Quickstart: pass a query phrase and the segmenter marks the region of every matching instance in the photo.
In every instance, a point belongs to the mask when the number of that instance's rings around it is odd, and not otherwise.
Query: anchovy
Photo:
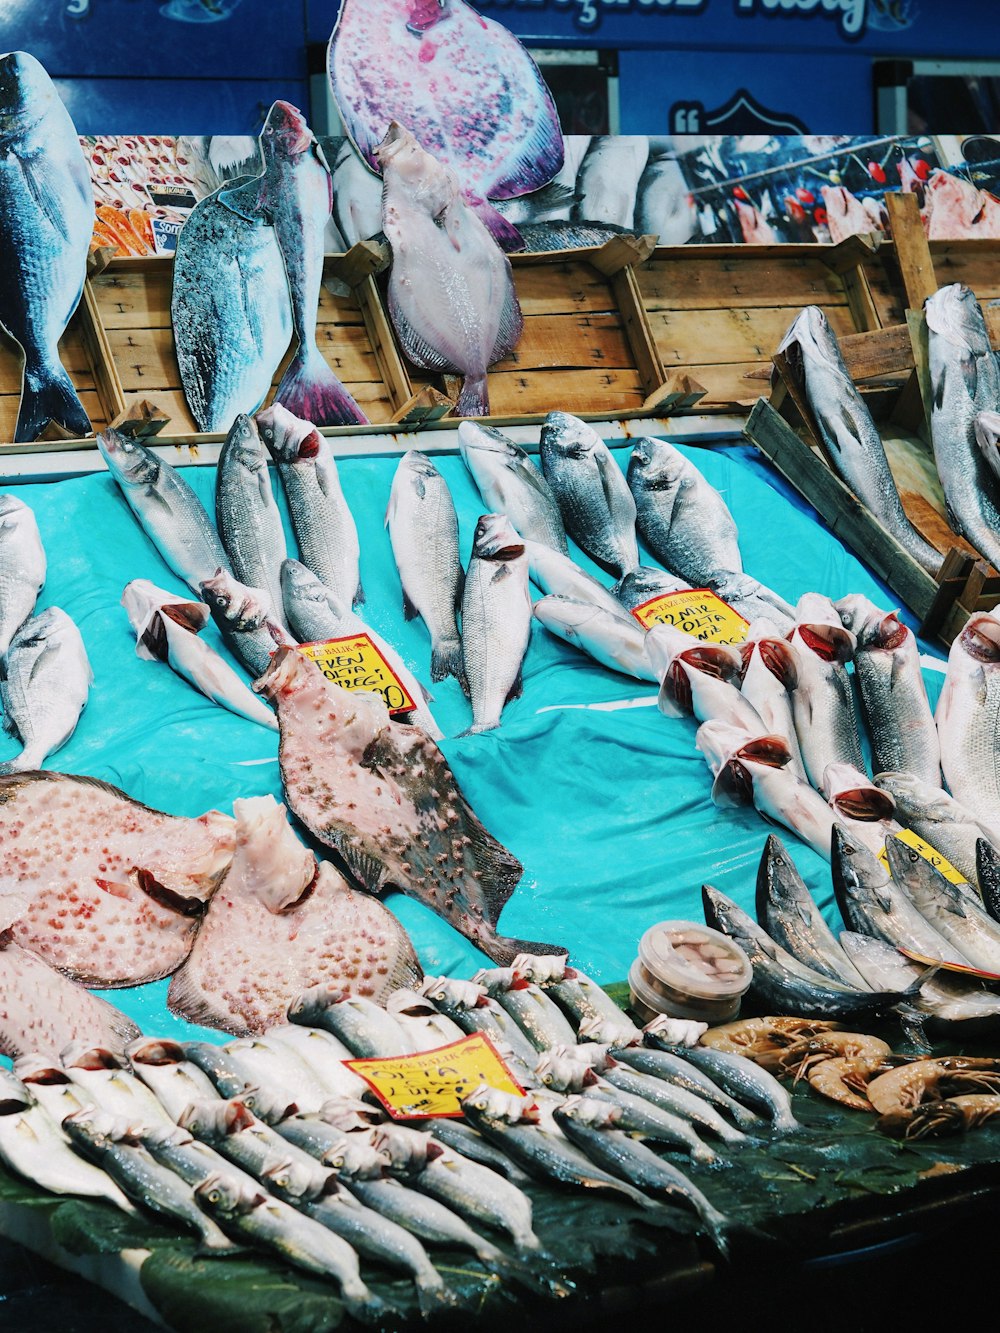
[[[932,864],[915,850],[894,839],[889,841],[886,848],[892,877],[932,926],[958,949],[974,967],[1000,974],[1000,925],[985,910],[976,896],[951,883]]]
[[[220,567],[212,577],[202,581],[200,591],[228,647],[255,679],[267,670],[275,651],[282,646],[296,647],[295,642],[281,623],[274,618],[269,609],[269,595],[265,591],[244,586]]]
[[[46,577],[46,557],[33,511],[19,499],[10,494],[1,494],[0,499],[0,659],[5,657],[14,634],[32,613]]]
[[[573,600],[564,596],[546,595],[532,605],[533,616],[559,639],[583,651],[600,664],[614,671],[643,681],[657,682],[657,676],[646,651],[647,632],[634,620],[627,620],[617,611],[611,612],[588,601]]]
[[[624,475],[607,445],[589,425],[565,412],[549,412],[541,430],[540,461],[545,477],[556,498],[567,532],[594,561],[620,578],[639,565],[636,531],[636,505]]]
[[[517,975],[514,968],[482,969],[472,977],[472,983],[485,987],[487,994],[506,1010],[538,1052],[542,1052],[555,1045],[575,1042],[575,1033],[556,1003],[538,986]]]
[[[273,494],[266,452],[254,420],[241,412],[233,422],[218,460],[216,479],[216,524],[234,575],[243,584],[268,593],[270,615],[284,626],[280,578],[281,565],[287,554],[282,520]]]
[[[504,515],[488,514],[479,517],[462,598],[462,631],[463,679],[472,704],[473,722],[467,734],[476,734],[499,727],[503,707],[522,694],[522,666],[530,635],[532,609],[528,583],[528,565],[523,543]]]
[[[138,521],[169,568],[195,591],[219,570],[229,572],[228,558],[208,513],[179,470],[169,465],[143,444],[109,428],[98,436],[97,442],[108,469]]]
[[[696,1045],[678,1049],[677,1054],[695,1066],[723,1088],[730,1096],[759,1110],[770,1120],[772,1129],[779,1134],[794,1132],[801,1127],[793,1113],[789,1094],[775,1077],[748,1058]],[[656,1035],[647,1033],[647,1041],[658,1049]]]
[[[1000,616],[991,613],[972,615],[952,642],[944,685],[938,700],[935,716],[941,749],[941,764],[946,785],[952,794],[974,817],[987,825],[1000,824],[1000,625]]]
[[[796,686],[792,692],[793,715],[803,761],[810,784],[819,789],[827,764],[841,761],[863,771],[865,767],[849,678],[843,664],[853,657],[856,642],[854,636],[845,629],[833,603],[818,594],[805,594],[796,606],[796,626],[788,637],[795,649],[798,669]]]
[[[509,1013],[488,995],[486,987],[477,983],[432,976],[425,978],[419,992],[425,995],[467,1034],[482,1032],[494,1042],[510,1047],[520,1058],[533,1065],[537,1054],[534,1044]]]
[[[49,755],[60,749],[71,738],[88,699],[93,674],[79,628],[63,610],[53,606],[26,620],[12,637],[4,663],[4,678],[0,683],[0,700],[4,708],[3,729],[21,740],[22,752],[0,766],[0,774],[12,774],[41,769]]]
[[[906,772],[883,772],[875,774],[875,784],[894,798],[897,816],[904,826],[912,829],[924,839],[972,884],[977,884],[976,849],[979,839],[985,839],[1000,848],[1000,822],[992,825],[978,819],[952,796],[937,785],[928,785]]]
[[[499,431],[480,422],[462,421],[458,428],[458,441],[461,455],[478,488],[488,511],[504,514],[527,545],[542,546],[557,553],[568,555],[566,533],[555,496],[545,477],[526,452]]]
[[[708,1102],[718,1110],[727,1113],[743,1131],[751,1131],[759,1125],[759,1116],[731,1096],[683,1055],[666,1050],[647,1047],[611,1047],[613,1059],[639,1072],[676,1085]]]

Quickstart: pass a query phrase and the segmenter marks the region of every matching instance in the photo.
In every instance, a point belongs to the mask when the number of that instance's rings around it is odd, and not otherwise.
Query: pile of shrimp
[[[878,1115],[877,1128],[890,1136],[910,1140],[958,1133],[977,1127],[1000,1113],[1000,1059],[962,1056],[908,1057],[894,1054],[887,1043],[871,1035],[844,1031],[834,1022],[791,1017],[760,1017],[740,1020],[708,1030],[700,1039],[703,1045],[750,1058],[777,1076],[791,1078],[795,1084],[804,1079],[817,1093],[848,1107]]]

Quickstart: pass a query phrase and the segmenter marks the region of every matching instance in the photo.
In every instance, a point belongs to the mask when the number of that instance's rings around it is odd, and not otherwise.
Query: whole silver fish
[[[662,439],[642,438],[635,443],[628,468],[628,483],[635,501],[638,531],[647,547],[661,564],[696,588],[712,587],[722,573],[740,574],[743,568],[736,525],[721,495],[709,484],[698,469],[673,445]]]
[[[944,685],[938,700],[935,716],[941,750],[941,765],[946,784],[954,797],[978,820],[989,826],[1000,823],[1000,615],[991,614],[973,614],[952,642]]]
[[[637,1038],[641,1035],[639,1029],[630,1024],[627,1016],[598,983],[578,969],[570,967],[565,955],[520,955],[514,958],[513,966],[517,974],[540,986],[553,996],[572,1021],[579,1025],[586,1020],[604,1020],[629,1026]]]
[[[1000,975],[1000,926],[973,895],[947,880],[933,865],[916,851],[891,838],[886,847],[891,875],[929,923],[975,967]]]
[[[848,829],[876,855],[881,853],[887,838],[891,838],[902,829],[895,817],[894,801],[890,795],[872,783],[866,774],[847,764],[831,763],[824,771],[821,790],[840,823]]]
[[[179,1125],[244,1171],[259,1179],[266,1170],[294,1158],[321,1188],[327,1174],[322,1165],[307,1152],[293,1145],[273,1128],[254,1116],[243,1097],[227,1100],[216,1099],[194,1103],[186,1108],[177,1121]]]
[[[427,693],[395,648],[349,608],[349,603],[338,598],[323,581],[298,561],[288,559],[282,565],[281,580],[285,610],[291,628],[302,643],[320,642],[361,633],[368,635],[404,686],[416,706],[405,716],[433,739],[439,739],[443,734],[431,713],[427,703]]]
[[[797,652],[785,639],[778,626],[771,619],[759,618],[751,622],[745,643],[738,645],[742,662],[741,692],[762,720],[766,732],[783,736],[787,742],[791,756],[788,766],[803,781],[806,777],[794,724],[791,697],[798,680]]]
[[[592,604],[612,615],[631,621],[625,609],[611,590],[575,563],[569,556],[541,543],[525,539],[524,544],[531,580],[543,593]]]
[[[148,447],[109,428],[98,436],[98,444],[108,468],[137,519],[167,565],[197,593],[203,581],[212,577],[219,568],[229,572],[228,559],[212,521],[201,502],[178,470],[161,460]]]
[[[747,574],[721,571],[713,577],[708,586],[735,611],[750,623],[763,617],[774,621],[783,634],[787,634],[795,623],[795,609],[778,594]]]
[[[793,713],[801,754],[809,782],[819,790],[827,764],[840,761],[861,770],[865,768],[850,682],[843,664],[853,657],[856,640],[843,626],[839,614],[830,599],[810,593],[802,596],[797,604],[795,627],[788,637],[796,652],[797,682],[792,694]]]
[[[555,411],[548,414],[541,430],[540,461],[545,477],[557,501],[566,531],[593,560],[619,578],[638,567],[639,562],[636,532],[636,505],[625,478],[610,449],[592,427],[568,413]]]
[[[824,449],[834,471],[910,555],[933,576],[939,568],[943,556],[912,526],[903,509],[879,433],[868,408],[848,372],[836,338],[824,313],[816,306],[808,306],[794,319],[777,350],[785,355],[811,409]]]
[[[566,534],[556,499],[545,477],[527,453],[499,431],[480,422],[462,421],[458,428],[458,439],[461,455],[477,486],[488,510],[505,514],[523,539],[563,554],[568,554]]]
[[[716,1109],[729,1115],[742,1130],[752,1132],[760,1123],[757,1115],[726,1092],[686,1057],[688,1048],[683,1048],[685,1056],[670,1050],[648,1046],[610,1047],[610,1052],[614,1060],[644,1074],[675,1084],[708,1102]]]
[[[269,1031],[228,1041],[224,1048],[238,1063],[251,1083],[261,1087],[280,1089],[282,1094],[294,1101],[300,1112],[306,1114],[317,1113],[329,1099],[329,1092],[311,1068],[296,1051],[282,1042],[272,1040]]]
[[[787,850],[774,834],[768,836],[758,869],[756,884],[756,913],[758,921],[771,937],[802,962],[836,981],[862,989],[868,988],[865,979],[850,962],[827,923],[816,901],[799,874]]]
[[[62,1066],[90,1103],[111,1115],[120,1117],[128,1124],[139,1127],[173,1123],[171,1118],[151,1089],[128,1068],[125,1057],[108,1048],[94,1045],[92,1039],[71,1041],[61,1054]]]
[[[596,661],[612,670],[641,680],[657,682],[658,676],[646,650],[647,631],[637,622],[589,601],[585,602],[562,596],[546,595],[533,604],[532,614],[555,636],[585,652]]]
[[[402,588],[404,616],[408,620],[420,615],[431,637],[431,680],[440,681],[451,675],[462,679],[462,647],[455,615],[461,600],[463,573],[459,555],[457,515],[449,487],[430,458],[415,450],[410,450],[399,460],[393,480],[385,519]]]
[[[970,964],[966,956],[949,942],[917,908],[907,893],[898,886],[879,860],[846,830],[837,827],[834,832],[832,854],[832,879],[835,896],[843,919],[854,932],[880,939],[898,949],[908,949],[934,959],[965,965]]]
[[[482,969],[473,976],[472,981],[485,987],[488,995],[499,1003],[514,1020],[538,1051],[543,1052],[552,1046],[562,1044],[575,1044],[575,1033],[556,1003],[541,988],[518,975],[512,965],[508,968]]]
[[[478,983],[432,976],[424,979],[419,990],[467,1034],[483,1032],[497,1045],[509,1046],[518,1057],[533,1066],[537,1056],[534,1044],[507,1011],[488,995],[486,988]]]
[[[869,984],[880,989],[903,988],[922,978],[918,995],[914,999],[915,1007],[941,1021],[951,1023],[982,1020],[995,1024],[1000,1015],[1000,997],[981,981],[942,971],[927,978],[927,967],[908,958],[892,946],[877,938],[846,931],[841,934],[842,945],[857,967],[866,974]]]
[[[308,1066],[331,1098],[340,1101],[362,1097],[368,1086],[361,1078],[346,1067],[342,1062],[352,1058],[352,1053],[348,1047],[331,1033],[325,1030],[289,1022],[267,1030],[269,1041],[280,1043],[295,1051]]]
[[[1000,567],[1000,509],[996,479],[975,439],[975,417],[984,410],[995,411],[1000,400],[1000,371],[995,360],[982,311],[971,288],[959,283],[943,286],[925,301],[931,391],[930,427],[935,463],[943,488],[949,520],[954,530],[964,536],[994,567]]]
[[[403,1029],[409,1050],[414,1052],[431,1050],[463,1038],[465,1034],[461,1028],[436,1008],[428,998],[419,994],[415,991],[402,988],[393,992],[385,1001],[385,1007]]]
[[[746,1057],[696,1045],[677,1052],[722,1087],[731,1096],[762,1112],[770,1119],[772,1128],[777,1134],[793,1132],[801,1127],[793,1112],[789,1094],[774,1076]],[[646,1038],[656,1049],[656,1038],[654,1033]]]
[[[272,490],[267,454],[253,419],[240,412],[233,423],[219,457],[216,481],[216,523],[234,575],[245,585],[266,591],[270,600],[270,611],[274,619],[284,624],[280,582],[281,565],[287,554],[281,518]]]
[[[74,124],[46,71],[32,55],[17,50],[0,56],[0,249],[5,257],[0,283],[0,325],[20,346],[25,356],[21,399],[13,439],[17,442],[36,440],[51,419],[78,437],[91,434],[90,420],[61,361],[58,344],[82,295],[94,218],[94,194],[87,165]]]
[[[310,422],[297,417],[278,403],[255,416],[261,438],[277,464],[285,488],[292,525],[302,562],[328,586],[341,603],[359,605],[365,600],[360,577],[360,550],[356,526],[341,489],[337,468],[329,443]]]
[[[137,638],[136,653],[142,659],[163,661],[208,698],[235,713],[270,729],[277,730],[277,722],[273,713],[249,688],[228,663],[198,635],[209,616],[209,608],[203,603],[179,597],[155,586],[149,580],[137,579],[126,585],[121,600]]]
[[[462,638],[463,672],[473,710],[473,722],[467,734],[475,734],[498,727],[504,705],[522,695],[522,664],[529,643],[532,607],[528,586],[528,564],[523,543],[503,514],[484,514],[477,522],[471,559],[466,573],[462,604]]]
[[[210,1078],[221,1098],[238,1099],[247,1112],[270,1126],[297,1112],[295,1104],[278,1089],[259,1088],[248,1079],[241,1063],[220,1046],[204,1042],[186,1041],[181,1044],[185,1059],[202,1071]]]
[[[939,852],[974,886],[978,882],[977,859],[977,843],[983,839],[1000,849],[1000,823],[993,825],[977,819],[956,799],[938,786],[924,782],[907,772],[881,772],[874,777],[875,784],[895,800],[897,817],[904,826],[913,830]]]
[[[489,416],[488,367],[508,355],[522,333],[523,319],[515,289],[510,262],[472,208],[463,200],[455,173],[424,150],[411,132],[393,119],[374,155],[383,177],[382,226],[393,255],[388,288],[388,310],[404,352],[413,364],[430,371],[451,370],[465,377],[455,412],[459,416]]]
[[[862,595],[851,595],[834,602],[845,628],[855,635],[857,645],[853,661],[872,747],[873,771],[899,771],[911,773],[916,779],[937,788],[940,784],[940,746],[922,674],[919,649],[913,632],[900,622],[895,612],[883,612]]]
[[[182,1046],[173,1040],[138,1037],[126,1046],[126,1054],[133,1071],[152,1092],[170,1117],[176,1120],[187,1106],[198,1100],[213,1100],[217,1095],[215,1087],[206,1074],[196,1065],[186,1059]]]
[[[21,739],[23,750],[13,759],[0,765],[0,775],[40,769],[47,758],[70,739],[86,704],[93,675],[80,632],[68,615],[56,606],[26,620],[13,637],[6,658],[6,677],[0,684],[0,697],[4,710],[3,730]]]
[[[384,1008],[361,996],[347,994],[326,983],[321,983],[306,990],[290,1005],[288,1015],[290,1022],[323,1029],[330,1032],[346,1045],[359,1058],[378,1058],[404,1054],[407,1049],[406,1038],[399,1024]]]
[[[270,664],[273,653],[281,646],[297,646],[288,632],[271,614],[269,594],[264,590],[247,587],[221,567],[213,576],[202,581],[200,591],[228,647],[255,679],[263,674]]]
[[[5,657],[14,633],[32,613],[46,577],[46,558],[33,511],[13,494],[2,494],[0,498],[0,659]]]

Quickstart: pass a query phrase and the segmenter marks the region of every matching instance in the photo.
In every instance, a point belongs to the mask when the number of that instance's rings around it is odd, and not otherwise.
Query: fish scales
[[[522,695],[522,664],[529,643],[532,609],[528,583],[528,563],[523,544],[508,521],[503,515],[487,514],[479,518],[462,598],[462,646],[463,676],[473,709],[473,720],[469,735],[499,727],[503,706]]]
[[[953,641],[949,654],[945,682],[938,700],[935,717],[941,750],[941,767],[950,793],[977,819],[991,826],[1000,824],[1000,638],[1000,617],[992,613],[972,616]]]
[[[461,455],[477,486],[488,510],[505,514],[523,540],[545,545],[564,555],[568,552],[565,530],[555,497],[543,474],[525,451],[498,430],[480,423],[464,421],[457,428]]]
[[[37,769],[72,736],[88,698],[93,675],[79,628],[61,608],[51,607],[25,621],[13,636],[4,661],[4,678],[0,683],[0,698],[4,711],[3,728],[7,733],[20,738],[23,748],[19,754],[0,766],[0,775]]]
[[[33,511],[14,495],[0,495],[0,659],[6,655],[13,635],[31,614],[46,578],[46,558]]]
[[[219,457],[216,478],[216,523],[233,572],[243,584],[266,591],[269,595],[271,615],[284,624],[280,580],[281,565],[287,554],[281,517],[272,491],[267,454],[253,419],[241,413],[232,424]]]
[[[547,415],[541,431],[540,458],[543,473],[557,501],[567,533],[597,563],[620,578],[637,568],[639,563],[636,529],[636,505],[628,484],[605,441],[586,423],[569,413],[554,411]]]

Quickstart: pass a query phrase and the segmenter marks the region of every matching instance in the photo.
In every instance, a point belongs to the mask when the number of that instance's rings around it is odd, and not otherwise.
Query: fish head
[[[194,1197],[199,1207],[210,1216],[219,1221],[232,1220],[251,1213],[267,1201],[266,1193],[244,1183],[242,1179],[219,1172],[211,1174],[194,1188]]]
[[[470,981],[439,976],[430,976],[424,978],[417,992],[430,999],[432,1003],[443,1008],[468,1009],[480,1007],[488,1000],[486,988]]]
[[[348,604],[339,600],[334,592],[325,585],[322,580],[298,560],[287,558],[282,563],[280,573],[282,599],[286,606],[294,604],[304,608],[328,607],[333,616],[340,619],[351,610]]]
[[[820,594],[808,593],[801,596],[795,608],[796,624],[787,637],[796,646],[814,653],[824,661],[845,663],[853,658],[856,647],[856,638],[844,625],[836,607],[830,598]]]
[[[598,1075],[590,1065],[569,1055],[560,1048],[551,1048],[540,1056],[534,1067],[534,1072],[543,1086],[557,1092],[578,1093],[587,1087],[593,1087],[599,1082]]]
[[[414,36],[422,36],[440,22],[450,15],[451,0],[406,0],[405,8],[407,12],[406,29]]]
[[[319,1026],[318,1020],[333,1006],[347,999],[348,992],[329,982],[324,982],[309,987],[299,994],[289,1005],[287,1015],[289,1022],[311,1027]]]
[[[605,617],[607,613],[597,605],[557,594],[547,594],[533,603],[532,614],[545,627],[561,637],[574,640],[581,638],[588,625]]]
[[[833,810],[848,819],[869,822],[878,822],[892,819],[895,814],[895,801],[891,795],[872,783],[865,774],[849,764],[836,762],[828,764],[824,770],[820,784],[820,790]]]
[[[268,1167],[261,1172],[261,1182],[273,1194],[284,1202],[300,1206],[338,1192],[339,1188],[333,1173],[323,1173],[318,1161],[314,1169],[300,1160],[289,1158]]]
[[[94,1072],[101,1070],[120,1070],[126,1068],[126,1061],[107,1048],[89,1045],[82,1041],[75,1041],[68,1044],[60,1053],[60,1059],[65,1068]]]
[[[252,632],[269,620],[267,595],[263,590],[251,588],[238,582],[232,575],[220,567],[211,579],[205,580],[200,584],[201,593],[216,618],[222,621],[234,632]]]
[[[472,1116],[512,1125],[520,1123],[536,1124],[539,1119],[539,1111],[532,1098],[513,1095],[494,1088],[482,1082],[460,1101],[463,1111]]]
[[[563,411],[553,411],[548,413],[542,426],[540,442],[543,452],[550,453],[569,459],[584,459],[590,457],[603,443],[600,437],[592,427],[577,417]]]
[[[760,767],[783,767],[791,761],[791,754],[787,739],[777,734],[753,736],[739,727],[719,719],[711,719],[701,724],[696,734],[696,746],[703,754],[714,776],[711,794],[716,805],[729,806],[752,803],[754,775]]]
[[[178,1042],[168,1039],[157,1039],[142,1037],[130,1043],[125,1049],[125,1053],[132,1065],[168,1066],[185,1062],[186,1058],[183,1048]]]
[[[472,976],[472,982],[485,988],[489,996],[494,997],[511,989],[515,985],[516,977],[513,966],[504,968],[499,967],[481,969]],[[523,985],[528,984],[524,980]]]
[[[409,1148],[402,1148],[401,1141],[393,1147],[401,1152],[399,1165],[386,1147],[375,1139],[376,1129],[371,1129],[366,1132],[352,1132],[333,1144],[323,1155],[323,1164],[348,1179],[372,1180],[384,1178],[389,1171],[395,1174],[405,1174],[405,1162],[409,1160]],[[427,1161],[426,1155],[423,1164],[417,1168],[418,1172]]]
[[[22,664],[33,663],[46,652],[58,649],[61,643],[78,636],[78,631],[66,613],[57,607],[50,607],[26,620],[13,636],[8,653],[8,669],[15,654],[22,657]]]
[[[581,1020],[577,1031],[581,1042],[608,1046],[612,1045],[620,1047],[636,1044],[637,1040],[635,1027],[622,1015],[621,1022],[598,1014]]]
[[[204,1141],[218,1140],[252,1127],[257,1120],[249,1106],[249,1097],[207,1100],[189,1104],[177,1119],[178,1125]]]
[[[429,484],[442,481],[441,475],[432,461],[424,454],[417,450],[409,450],[400,458],[393,480],[387,522],[399,500],[400,491],[404,487],[415,495],[418,500],[423,500],[427,494]]]
[[[650,628],[645,637],[644,646],[652,665],[662,680],[673,665],[679,660],[706,675],[732,683],[739,683],[742,661],[738,649],[724,644],[706,643],[669,624],[660,624]]]
[[[19,1077],[6,1068],[0,1067],[0,1117],[21,1113],[33,1104],[35,1099],[32,1093]]]
[[[702,901],[706,924],[730,937],[752,958],[757,951],[755,947],[755,939],[756,923],[731,899],[709,884],[703,884],[702,889]]]
[[[68,1085],[73,1081],[56,1060],[40,1053],[33,1052],[17,1057],[14,1062],[13,1071],[17,1078],[27,1086],[35,1083],[46,1086],[55,1085]]]
[[[818,306],[807,306],[795,317],[778,346],[776,355],[782,354],[789,369],[800,388],[805,386],[805,368],[808,363],[823,367],[850,382],[838,344],[824,312]]]
[[[618,1125],[624,1114],[624,1109],[612,1103],[583,1095],[574,1095],[567,1098],[553,1113],[558,1124],[568,1120],[595,1129],[612,1129]]]
[[[497,429],[464,419],[458,426],[458,443],[463,459],[468,463],[469,454],[484,454],[495,455],[500,461],[507,461],[520,456],[521,452],[511,440]]]
[[[835,823],[832,830],[831,843],[832,880],[835,896],[839,905],[858,898],[862,901],[885,887],[890,881],[890,876],[880,861],[851,831],[840,824]],[[895,838],[889,838],[886,842],[895,842]]]
[[[899,621],[898,610],[887,612],[880,609],[868,598],[859,594],[852,594],[837,600],[834,605],[845,628],[856,636],[858,648],[879,648],[892,649],[902,645],[909,631]]]
[[[348,1134],[358,1130],[366,1130],[383,1121],[384,1115],[379,1109],[362,1101],[349,1098],[336,1097],[329,1099],[322,1104],[318,1113],[320,1119],[325,1123]]]
[[[628,467],[628,482],[631,489],[640,488],[647,491],[668,492],[675,490],[681,483],[690,466],[682,453],[665,440],[642,437],[634,445]]]
[[[977,357],[990,355],[992,349],[981,308],[972,289],[964,284],[956,282],[941,287],[924,301],[924,310],[928,327],[932,333],[945,339],[961,351]]]
[[[984,613],[971,616],[962,630],[957,640],[962,651],[976,662],[986,666],[992,666],[1000,662],[1000,615],[993,613]]]
[[[806,891],[806,887],[788,851],[780,839],[775,834],[769,834],[758,867],[756,885],[757,917],[762,920],[762,910],[768,903],[776,905],[792,901]]]
[[[512,964],[514,972],[535,984],[544,986],[561,980],[567,975],[567,955],[553,955],[519,954],[514,957]]]
[[[411,190],[411,200],[416,204],[435,202],[431,210],[436,216],[440,209],[440,196],[435,194],[434,187],[451,173],[429,153],[424,150],[410,130],[394,120],[390,124],[383,138],[373,151],[378,168],[385,175],[388,170]]]
[[[884,772],[873,775],[874,784],[893,798],[901,818],[907,818],[918,809],[923,817],[934,820],[951,818],[956,804],[953,798],[941,788],[936,787],[907,772]]]
[[[489,513],[480,516],[476,526],[473,545],[473,556],[479,559],[499,562],[516,559],[524,554],[524,543],[505,514]]]
[[[41,63],[32,55],[23,51],[14,51],[0,55],[0,138],[19,133],[41,120],[50,107],[58,103],[58,96],[51,80]]]
[[[322,446],[322,436],[312,423],[296,416],[278,402],[269,407],[257,412],[254,418],[261,440],[278,464],[310,464],[319,456]]]
[[[255,419],[241,412],[235,419],[228,433],[223,449],[223,454],[234,459],[238,465],[255,474],[267,467],[267,457]]]
[[[160,461],[152,451],[137,441],[125,436],[111,427],[97,435],[97,443],[108,469],[121,487],[143,487],[154,488],[158,483],[162,469]]]
[[[28,506],[15,496],[8,493],[0,494],[0,532],[7,533],[15,531],[26,517],[33,516]]]
[[[748,629],[747,639],[738,648],[741,657],[744,677],[755,652],[766,669],[789,691],[795,690],[798,682],[798,667],[795,649],[782,635],[780,629],[771,621],[762,617],[754,621]]]
[[[902,842],[898,837],[890,836],[885,839],[885,849],[891,876],[895,883],[903,887],[919,908],[921,902],[941,903],[954,897],[957,890],[940,872],[935,866],[914,848]]]
[[[265,156],[277,154],[287,157],[296,157],[310,150],[316,141],[302,112],[288,101],[276,100],[268,112],[260,138],[261,146]]]
[[[121,1120],[91,1103],[77,1111],[72,1112],[63,1119],[61,1126],[64,1132],[73,1144],[90,1157],[98,1156],[115,1141],[116,1134],[121,1133],[123,1126]]]
[[[187,1130],[176,1125],[170,1126],[164,1124],[151,1127],[144,1127],[142,1133],[142,1143],[153,1150],[162,1148],[187,1146],[195,1142],[194,1136]]]

